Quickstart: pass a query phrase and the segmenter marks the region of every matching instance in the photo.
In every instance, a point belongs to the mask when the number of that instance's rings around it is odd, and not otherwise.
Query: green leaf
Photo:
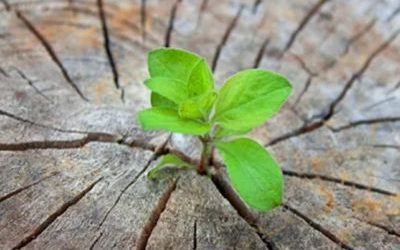
[[[241,138],[232,141],[216,143],[217,148],[221,154],[227,166],[227,171],[230,178],[235,189],[243,200],[253,208],[263,211],[269,210],[281,204],[282,203],[283,181],[282,172],[277,164],[263,146],[252,140],[245,138]]]
[[[170,48],[160,48],[152,50],[148,54],[148,65],[149,71],[151,78],[158,77],[164,77],[171,78],[182,81],[187,83],[193,69],[202,59],[201,57],[195,54],[188,51],[182,49]]]
[[[251,129],[237,130],[231,130],[220,127],[219,126],[215,133],[215,137],[218,138],[220,138],[233,135],[243,135],[248,133],[252,130]]]
[[[189,96],[196,96],[211,92],[213,90],[214,84],[212,73],[206,60],[205,59],[201,59],[194,67],[189,77],[188,84]]]
[[[260,125],[278,111],[290,94],[292,88],[288,80],[284,77],[274,72],[260,69],[250,69],[238,73],[229,78],[221,89],[216,102],[216,112],[213,120],[222,127],[231,131],[244,131],[249,130]]]
[[[188,93],[186,84],[182,81],[170,78],[162,77],[154,77],[156,78],[151,78],[145,81],[145,85],[151,90],[156,93],[164,97],[177,104],[181,103],[182,102],[186,99],[187,99]]]
[[[181,117],[194,119],[205,118],[210,110],[217,96],[215,92],[211,92],[198,96],[196,96],[186,100],[180,104],[179,109],[179,114]]]
[[[179,107],[178,112],[180,117],[185,118],[194,119],[198,119],[203,117],[203,114],[199,108],[199,105],[192,99],[188,99],[180,104]]]
[[[177,105],[173,102],[166,98],[162,96],[161,95],[154,92],[152,92],[151,95],[151,103],[152,107],[161,107],[175,109],[177,108]]]
[[[158,129],[172,131],[170,132],[184,133],[196,135],[203,135],[207,133],[210,129],[210,125],[208,124],[189,119],[181,118],[175,110],[169,108],[159,107],[154,107],[149,109],[144,110],[139,113],[139,119],[141,126],[145,129]]]
[[[150,171],[149,171],[147,175],[149,179],[155,179],[159,176],[161,171],[164,170],[169,167],[182,168],[180,169],[192,168],[193,166],[189,163],[183,160],[177,156],[173,154],[168,154],[163,156],[157,165]]]

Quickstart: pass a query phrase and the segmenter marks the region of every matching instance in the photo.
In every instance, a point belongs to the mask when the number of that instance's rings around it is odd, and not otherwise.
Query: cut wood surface
[[[400,249],[400,3],[396,0],[250,0],[112,0],[0,0],[0,249],[394,249]],[[146,51],[161,46],[182,47],[203,55],[212,66],[218,87],[230,75],[242,69],[256,67],[279,71],[292,81],[295,91],[278,115],[250,134],[272,152],[283,169],[285,180],[284,204],[271,212],[263,213],[238,207],[227,193],[225,173],[220,169],[213,179],[191,172],[174,173],[160,181],[149,181],[145,175],[157,162],[160,156],[172,150],[177,150],[197,160],[199,144],[186,136],[140,130],[136,116],[137,112],[149,106],[149,92],[142,83],[147,78]]]

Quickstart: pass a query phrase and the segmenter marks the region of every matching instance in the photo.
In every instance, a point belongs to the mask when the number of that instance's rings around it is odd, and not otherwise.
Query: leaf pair
[[[216,94],[213,88],[214,84],[212,74],[206,61],[198,55],[179,49],[170,49],[162,48],[151,51],[148,56],[149,73],[151,78],[145,81],[145,85],[152,91],[151,101],[153,108],[142,111],[139,115],[139,119],[144,128],[153,129],[163,129],[175,132],[186,133],[200,135],[206,134],[210,129],[210,125],[207,121],[209,113],[216,98]]]
[[[218,137],[243,134],[260,125],[277,112],[291,92],[291,86],[288,80],[282,76],[271,71],[256,69],[245,70],[234,75],[227,80],[217,95],[213,88],[214,84],[211,72],[205,60],[198,55],[179,49],[170,49],[162,48],[151,51],[148,56],[149,71],[151,78],[144,83],[152,92],[152,108],[140,113],[139,119],[145,129],[163,129],[175,132],[203,135],[209,131],[212,125],[218,125],[220,129],[217,132]],[[215,106],[215,115],[209,122],[209,114],[213,106]]]
[[[228,140],[232,136],[243,135],[264,122],[278,111],[290,94],[292,88],[288,80],[281,75],[271,71],[258,69],[252,69],[239,72],[227,79],[218,93],[214,90],[214,84],[212,75],[206,60],[195,54],[179,49],[162,48],[151,51],[148,56],[148,62],[150,77],[144,84],[152,91],[151,100],[152,108],[139,112],[139,121],[144,129],[160,129],[169,131],[203,136],[209,138],[223,158],[227,167],[228,175],[235,189],[243,200],[252,207],[264,211],[268,210],[280,204],[282,200],[283,186],[283,180],[281,171],[278,165],[264,147],[251,139],[243,138]],[[164,166],[174,165],[181,168],[187,168],[191,166],[176,156],[166,154],[154,170],[149,173],[149,177],[155,177]],[[204,159],[208,159],[208,155],[203,155]]]

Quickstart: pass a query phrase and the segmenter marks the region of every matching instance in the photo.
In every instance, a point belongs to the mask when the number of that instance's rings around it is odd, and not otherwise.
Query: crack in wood
[[[359,183],[342,179],[319,174],[313,173],[308,173],[294,172],[296,171],[282,169],[283,175],[294,177],[306,179],[317,179],[338,184],[371,192],[392,196],[396,196],[397,194],[392,192],[374,187],[369,186]],[[161,156],[170,153],[175,154],[185,161],[195,165],[198,163],[198,160],[193,159],[182,152],[178,150],[174,149],[170,149],[161,151],[159,151]],[[221,189],[228,190],[225,192],[234,192],[233,190],[229,190],[229,184],[225,183],[224,179],[220,178],[223,178],[217,175],[213,178],[221,179],[222,180],[217,180],[218,185],[221,185]],[[217,171],[224,168],[224,164],[213,157],[210,160],[210,165],[214,166]],[[254,219],[252,215],[246,212],[246,209],[240,208],[241,204],[237,204],[239,205],[235,208],[240,210],[244,217],[248,217],[248,220],[251,221]],[[382,147],[386,146],[392,148],[400,148],[400,146],[394,145],[376,145]],[[236,200],[232,202],[240,202],[241,202],[239,198],[231,198]]]
[[[0,151],[22,151],[34,149],[61,149],[80,148],[91,142],[117,143],[118,144],[130,147],[135,147],[147,150],[153,151],[154,153],[140,173],[122,190],[122,194],[120,194],[112,208],[116,205],[125,191],[136,182],[139,177],[146,171],[150,164],[160,156],[170,153],[176,154],[182,159],[195,165],[197,164],[198,160],[189,157],[181,151],[175,149],[165,148],[169,140],[168,139],[158,147],[150,144],[143,140],[139,140],[128,138],[118,135],[99,132],[88,132],[85,137],[76,140],[62,141],[36,141],[12,144],[0,144]],[[288,170],[283,170],[283,174],[285,175],[309,179],[320,179],[326,181],[337,183],[347,186],[382,194],[394,196],[394,193],[384,190],[345,180],[327,176],[311,173],[301,173]],[[223,164],[213,159],[212,164],[222,169]],[[390,148],[396,148],[397,146],[391,144]],[[101,226],[106,219],[102,219]],[[373,145],[378,147],[383,145]],[[396,121],[400,119],[398,117]]]
[[[263,241],[268,250],[279,250],[278,246],[264,233],[261,232],[259,228],[256,229],[256,234],[257,234],[261,241]]]
[[[291,54],[299,64],[302,69],[311,77],[315,77],[318,76],[318,73],[313,71],[306,63],[303,58],[296,54],[292,53]]]
[[[5,77],[9,78],[10,77],[6,71],[1,67],[0,68],[0,73]]]
[[[141,26],[142,42],[144,43],[146,39],[146,23],[147,19],[146,4],[146,0],[141,0],[140,11],[140,22]]]
[[[0,33],[0,39],[4,39],[4,40],[10,37],[10,33],[6,32],[4,33]]]
[[[62,8],[58,11],[73,11],[74,15],[78,14],[87,15],[88,17],[99,18],[99,14],[97,9],[92,9],[73,6],[73,8]],[[144,46],[143,42],[138,41],[126,35],[119,32],[113,34],[113,36],[120,39],[121,41],[128,42],[130,46],[132,43],[142,48],[147,50],[149,48]],[[129,20],[117,18],[121,23],[122,28],[133,29],[138,30],[140,33],[141,28],[140,26],[140,22],[136,22]],[[115,14],[111,12],[104,8],[104,12],[107,19],[111,19],[115,17]],[[157,38],[153,36],[151,32],[146,34],[146,40],[149,36],[155,42]],[[119,7],[115,6],[111,3],[107,3],[107,7],[114,7],[117,12]],[[81,26],[86,24],[76,24],[75,26]],[[44,20],[44,24],[48,21]],[[89,26],[92,27],[94,26]]]
[[[337,57],[329,63],[325,69],[325,70],[329,70],[334,67],[337,63],[339,59],[339,58],[343,58],[345,56],[349,53],[350,49],[353,45],[356,42],[371,30],[372,28],[376,23],[377,19],[375,18],[373,18],[361,31],[348,39],[345,45],[345,47],[339,57]]]
[[[380,224],[372,221],[362,219],[357,217],[352,217],[354,218],[373,227],[377,228],[386,232],[387,234],[392,235],[398,237],[400,237],[400,232],[398,232],[394,229],[385,225]]]
[[[368,125],[386,123],[391,123],[398,122],[400,121],[400,117],[384,117],[380,118],[368,119],[353,121],[348,124],[336,128],[330,127],[330,129],[334,132],[340,132],[340,131],[349,129],[362,125]]]
[[[297,105],[300,101],[304,95],[308,90],[311,84],[314,77],[318,76],[318,73],[315,72],[310,69],[310,68],[301,57],[297,55],[292,53],[293,56],[299,64],[302,69],[308,74],[308,77],[304,85],[304,87],[296,99],[294,103],[294,105]]]
[[[5,9],[7,10],[5,11],[10,11],[11,9],[11,7],[7,0],[1,0],[3,4]]]
[[[63,204],[55,211],[51,214],[39,225],[28,235],[20,241],[17,245],[12,248],[14,250],[20,249],[26,246],[34,240],[44,231],[56,220],[61,216],[72,206],[76,204],[87,194],[101,181],[103,177],[101,177],[91,184],[86,188],[78,194],[68,201]]]
[[[161,216],[167,206],[167,204],[171,197],[173,192],[176,190],[177,184],[178,179],[172,183],[162,195],[157,203],[139,235],[136,245],[136,249],[139,250],[145,250],[149,239]]]
[[[81,7],[74,6],[73,9],[62,8],[60,11],[69,11],[73,10],[74,14],[78,14],[87,15],[88,17],[99,18],[99,12],[97,7],[97,9],[93,9]],[[130,20],[123,19],[119,20],[123,26],[124,27],[120,27],[123,28],[139,30],[141,29],[140,24],[140,22],[135,22]],[[106,9],[104,9],[104,14],[106,18],[107,19],[111,19],[115,18],[116,15],[112,12],[111,12]],[[114,7],[115,11],[117,12],[119,7],[113,5],[112,3],[108,2],[107,7]],[[133,39],[124,39],[127,40],[132,41],[136,43],[143,48],[143,44]],[[118,33],[114,33],[113,35],[122,39],[124,37],[123,35]],[[151,33],[146,34],[146,36],[152,35],[151,34]],[[84,24],[79,24],[82,25],[86,25]],[[154,37],[151,38],[155,39]],[[92,27],[94,26],[89,26]]]
[[[19,69],[15,67],[14,67],[16,71],[22,79],[23,79],[27,82],[29,86],[33,88],[35,92],[45,99],[50,102],[52,102],[52,100],[48,97],[35,86],[34,82],[30,79]]]
[[[289,103],[285,104],[289,107],[290,111],[292,111],[298,118],[302,120],[303,124],[305,124],[309,121],[308,120],[305,116],[306,115],[301,114],[294,106],[296,104],[292,105]]]
[[[258,52],[254,61],[253,68],[258,68],[262,60],[266,49],[268,45],[270,40],[269,37],[267,37],[262,44]]]
[[[6,116],[9,118],[25,123],[35,126],[48,129],[51,130],[64,133],[70,133],[83,134],[98,133],[96,132],[91,132],[85,131],[73,130],[63,129],[47,125],[40,124],[36,122],[26,119],[10,113],[6,111],[0,109],[0,115]]]
[[[390,96],[392,97],[389,97],[374,103],[367,106],[361,109],[362,113],[363,112],[369,111],[377,107],[382,105],[383,104],[390,102],[396,99],[396,97],[394,96]]]
[[[159,156],[163,155],[163,154],[168,143],[170,139],[171,135],[169,135],[165,142],[158,147],[154,149],[154,152],[143,168],[120,192],[117,198],[114,202],[101,221],[98,226],[99,230],[103,225],[112,211],[116,206],[118,204],[122,197],[129,188],[136,183],[139,178],[144,174],[149,167],[153,161],[157,160]],[[130,143],[129,142],[128,146],[134,145],[136,144]]]
[[[339,103],[344,99],[348,92],[353,86],[356,80],[360,78],[368,68],[372,61],[394,41],[400,33],[400,29],[396,31],[376,49],[370,54],[361,67],[358,71],[356,71],[346,83],[339,95],[331,102],[326,113],[323,112],[315,117],[311,119],[302,126],[292,131],[277,137],[273,139],[268,143],[264,146],[271,146],[294,137],[298,137],[299,136],[313,131],[320,128],[328,122],[336,112],[336,109]]]
[[[306,81],[302,90],[296,99],[293,105],[295,106],[296,105],[300,102],[303,97],[308,90],[312,82],[313,78],[314,77],[309,75]]]
[[[314,229],[322,234],[343,249],[350,250],[355,250],[354,248],[348,245],[327,229],[296,209],[286,204],[281,205],[287,210],[303,220],[305,222]]]
[[[400,80],[399,80],[390,92],[390,93],[395,91],[400,88]]]
[[[346,180],[323,175],[312,173],[302,173],[289,170],[282,169],[283,175],[305,179],[316,179],[331,182],[358,189],[363,190],[370,192],[374,192],[379,194],[391,196],[396,196],[397,194],[389,191],[369,186],[351,181]],[[221,193],[224,197],[228,197],[232,200],[231,204],[246,221],[248,220],[250,225],[252,224],[256,224],[256,221],[252,214],[248,211],[246,206],[242,203],[240,199],[236,193],[224,179],[218,175],[213,176],[214,180],[213,181],[217,188]],[[217,170],[223,168],[224,164],[214,159],[211,164],[216,167]],[[221,188],[219,189],[217,185]]]
[[[259,7],[262,1],[263,0],[254,0],[253,6],[252,9],[252,13],[253,15],[257,13]]]
[[[137,182],[137,181],[144,173],[148,168],[153,160],[152,161],[152,157],[146,164],[140,172],[122,189],[113,204],[107,211],[105,215],[98,225],[98,229],[100,229],[103,225],[107,219],[108,217],[119,202],[120,201],[122,197],[129,188]]]
[[[377,148],[388,148],[400,150],[400,145],[388,144],[373,144],[369,146],[371,146]]]
[[[95,240],[93,242],[89,248],[89,250],[93,250],[96,245],[101,238],[103,234],[103,232],[100,232],[99,236],[97,236]]]
[[[217,189],[225,199],[227,199],[232,206],[243,219],[253,228],[257,226],[257,220],[256,218],[242,201],[238,195],[230,185],[223,177],[220,173],[216,173],[211,175],[211,179]],[[218,164],[214,162],[214,165],[218,165]]]
[[[192,248],[193,250],[197,250],[197,219],[195,219],[193,225],[193,244]]]
[[[52,141],[35,141],[11,144],[0,144],[1,145],[5,145],[4,148],[5,151],[11,150],[12,151],[22,151],[30,149],[42,149],[53,148],[57,149],[72,148],[78,148],[82,147],[91,142],[95,142],[116,143],[121,145],[125,145],[129,147],[133,147],[140,148],[146,150],[155,151],[159,153],[166,151],[165,144],[160,146],[165,148],[159,149],[155,146],[142,139],[136,139],[128,136],[124,136],[116,134],[112,134],[100,132],[94,132],[62,129],[50,126],[37,123],[15,115],[2,110],[0,110],[0,115],[3,115],[15,120],[35,126],[44,128],[64,133],[71,133],[82,134],[86,136],[78,140]],[[2,150],[0,145],[0,151]]]
[[[120,89],[121,89],[120,98],[123,104],[124,102],[125,104],[125,90],[122,86]]]
[[[23,151],[41,149],[63,149],[82,148],[87,144],[93,142],[113,143],[117,143],[122,144],[121,140],[121,136],[117,136],[112,134],[96,132],[86,134],[83,138],[72,140],[57,140],[37,141],[33,141],[17,143],[0,143],[0,151]]]
[[[323,126],[324,125],[324,121],[315,121],[317,122],[311,121],[309,121],[299,128],[285,134],[279,136],[271,140],[269,143],[265,144],[266,147],[275,145],[283,141],[290,139],[294,137],[297,137],[304,134],[309,133]]]
[[[37,39],[42,45],[45,49],[48,54],[53,61],[58,67],[64,77],[64,78],[69,84],[83,100],[87,102],[89,101],[87,97],[85,97],[74,81],[73,81],[68,72],[61,62],[54,50],[50,44],[46,39],[22,13],[21,11],[15,10],[16,15],[24,24],[27,28]]]
[[[50,174],[49,175],[42,178],[34,182],[22,187],[15,190],[0,197],[0,202],[2,202],[18,194],[23,191],[28,189],[54,176],[59,174],[59,172],[54,172]]]
[[[220,42],[217,46],[212,62],[212,71],[215,72],[217,65],[218,60],[220,56],[221,52],[227,41],[230,35],[237,24],[238,20],[239,20],[245,5],[241,4],[236,14],[229,24]]]
[[[176,15],[178,7],[180,4],[182,0],[176,0],[176,1],[172,7],[170,14],[170,16],[166,33],[165,38],[165,47],[170,47],[172,32],[173,32]]]
[[[203,14],[206,10],[209,2],[209,0],[202,0],[202,3],[201,3],[197,19],[196,25],[196,29],[198,28],[201,22]]]
[[[140,148],[144,150],[147,150],[157,152],[157,150],[161,150],[154,145],[149,143],[148,142],[146,139],[142,139],[126,138],[127,137],[123,138],[118,142],[118,144],[125,145],[129,147],[133,147]]]
[[[391,22],[399,13],[400,15],[400,6],[398,6],[393,12],[386,20],[386,22]]]
[[[369,186],[351,181],[319,174],[311,173],[304,173],[296,172],[291,170],[287,170],[283,169],[282,171],[284,175],[294,177],[305,179],[316,179],[335,183],[350,187],[368,191],[368,192],[372,192],[384,195],[392,196],[396,196],[398,194],[389,191]]]
[[[321,7],[330,0],[319,0],[307,13],[301,21],[298,26],[292,33],[290,36],[290,37],[284,48],[283,54],[289,50],[291,48],[297,37],[300,33],[306,26],[315,14],[317,14]]]
[[[387,233],[394,236],[399,237],[400,237],[400,233],[394,229],[392,228],[386,227],[388,226],[383,225],[373,222],[369,221],[365,221],[366,223],[370,225],[381,229],[382,230],[386,231],[386,233]]]
[[[341,55],[342,57],[347,54],[348,54],[350,47],[363,36],[371,30],[374,26],[377,20],[378,19],[374,18],[358,33],[357,33],[349,39],[345,46],[345,48],[342,53]]]
[[[277,247],[273,241],[264,233],[262,231],[258,225],[257,218],[251,212],[248,208],[240,198],[231,186],[223,177],[219,172],[218,169],[220,169],[222,164],[215,161],[213,163],[214,166],[217,166],[215,170],[211,175],[211,179],[217,189],[220,193],[231,205],[237,212],[240,217],[252,228],[253,228],[258,236],[264,243],[268,249],[273,250],[277,249]]]
[[[326,120],[330,119],[333,115],[335,111],[336,107],[344,98],[348,92],[354,84],[356,80],[360,78],[368,68],[373,60],[384,50],[396,39],[400,32],[400,29],[396,31],[385,41],[375,50],[369,55],[367,59],[363,64],[361,68],[355,73],[352,76],[347,82],[338,97],[330,104],[328,113],[327,113],[323,119],[326,121]]]
[[[104,7],[103,0],[97,0],[97,4],[98,8],[100,21],[102,30],[103,37],[104,47],[111,70],[112,71],[114,84],[117,89],[120,89],[121,87],[119,83],[119,75],[116,63],[115,62],[111,47],[109,34],[106,17],[104,10]]]
[[[204,12],[207,8],[209,1],[210,0],[202,0],[202,2],[200,8],[200,12]]]

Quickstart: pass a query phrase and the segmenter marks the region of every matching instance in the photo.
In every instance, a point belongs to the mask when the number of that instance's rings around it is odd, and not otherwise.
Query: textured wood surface
[[[272,1],[217,0],[0,0],[0,249],[342,249],[400,249],[400,4],[398,0],[286,0]],[[143,81],[147,77],[146,51],[159,46],[182,47],[196,52],[207,58],[214,71],[219,86],[226,77],[241,69],[258,67],[276,70],[288,76],[293,83],[294,93],[281,112],[261,127],[253,131],[252,135],[272,152],[283,168],[285,179],[285,198],[283,206],[265,214],[252,211],[244,213],[228,198],[221,181],[187,172],[155,182],[149,181],[145,174],[168,150],[178,150],[195,159],[199,153],[198,143],[187,137],[159,132],[144,132],[137,126],[136,113],[149,105],[149,92],[144,88]]]

